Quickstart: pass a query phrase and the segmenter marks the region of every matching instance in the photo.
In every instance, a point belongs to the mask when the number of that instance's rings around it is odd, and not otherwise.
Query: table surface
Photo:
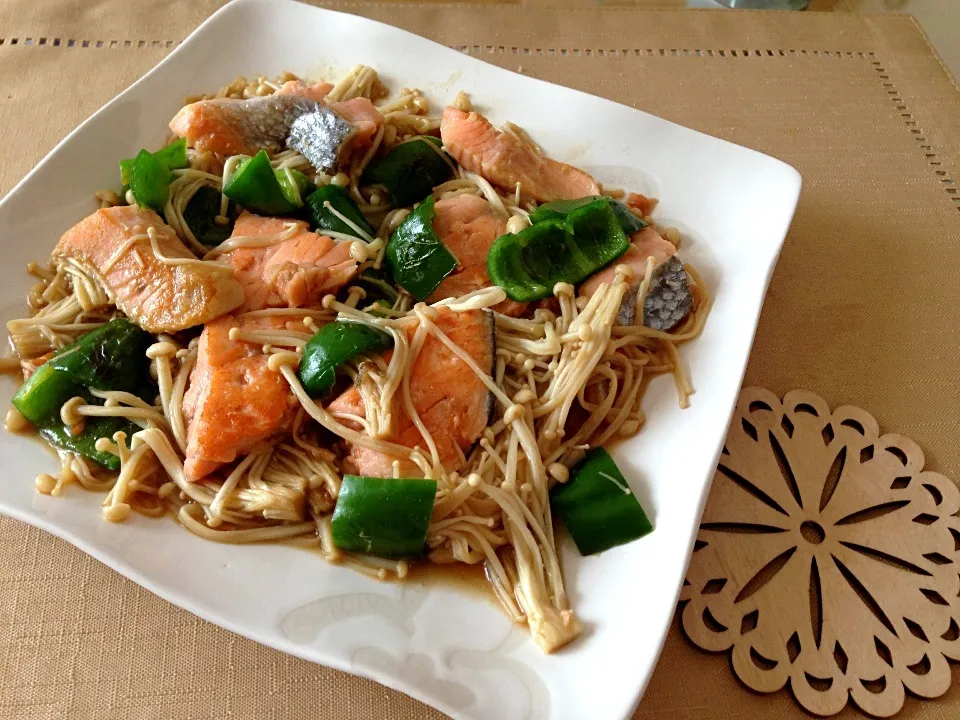
[[[960,77],[960,3],[955,0],[812,0],[810,9],[820,11],[851,12],[894,12],[909,13],[914,15],[951,71],[955,78]]]
[[[811,0],[810,11],[864,13],[887,12],[909,13],[915,16],[955,78],[960,78],[960,0]],[[596,4],[605,6],[628,5],[651,8],[717,7],[716,0],[594,0]],[[574,6],[591,4],[591,0],[476,0],[480,2],[516,2],[527,5],[560,6]]]

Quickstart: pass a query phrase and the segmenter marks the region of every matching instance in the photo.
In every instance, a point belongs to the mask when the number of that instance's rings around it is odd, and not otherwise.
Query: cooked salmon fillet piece
[[[436,201],[433,228],[442,242],[455,256],[458,264],[453,273],[444,279],[429,298],[428,302],[433,303],[446,298],[457,297],[492,285],[487,269],[487,257],[491,247],[497,239],[506,232],[506,222],[497,215],[488,201],[476,195],[464,194]],[[520,316],[526,308],[526,304],[507,299],[492,308],[506,315]]]
[[[228,269],[219,264],[199,261],[155,211],[134,206],[118,206],[98,210],[66,232],[53,252],[53,258],[70,257],[79,262],[100,282],[120,310],[139,326],[152,333],[175,332],[208,322],[238,307],[244,300],[243,288]],[[149,228],[155,228],[159,258],[147,234]]]
[[[197,361],[190,375],[188,388],[183,398],[183,411],[187,426],[187,441],[185,475],[192,481],[200,480],[221,465],[249,453],[257,444],[279,433],[288,432],[292,427],[298,404],[282,374],[268,369],[268,356],[263,354],[261,345],[228,338],[231,328],[252,329],[284,329],[284,318],[270,317],[238,320],[230,315],[206,324],[199,340]]]
[[[284,83],[276,93],[278,95],[286,95],[306,97],[317,102],[322,102],[333,88],[333,84],[324,82],[308,85],[304,82],[300,80],[294,80]]]
[[[370,146],[373,138],[384,123],[384,119],[382,115],[368,98],[360,97],[349,100],[331,103],[329,107],[346,120],[354,124],[356,131],[349,141],[350,151],[359,149],[364,150]]]
[[[653,212],[659,201],[655,198],[651,198],[639,193],[628,193],[625,203],[628,207],[638,212],[642,217],[649,217]]]
[[[319,303],[323,295],[337,290],[351,280],[357,272],[358,262],[350,256],[350,242],[336,242],[329,237],[310,232],[306,223],[283,218],[263,217],[245,211],[236,221],[231,238],[271,235],[278,235],[287,231],[293,222],[297,230],[288,240],[262,247],[242,247],[224,254],[220,259],[234,268],[236,278],[244,288],[245,299],[238,312],[280,307],[301,307]]]
[[[488,424],[493,400],[488,388],[467,364],[434,336],[428,335],[411,370],[409,384],[412,402],[421,420],[436,444],[441,461],[448,470],[458,466],[461,451],[466,453],[479,438]],[[462,349],[484,370],[492,373],[495,354],[492,314],[484,310],[457,312],[442,307],[434,324]],[[376,477],[392,477],[393,461],[400,459],[351,444],[343,466],[345,472]],[[419,431],[403,410],[403,402],[400,393],[395,396],[393,411],[396,415],[393,434],[385,440],[409,447],[419,446],[429,459],[427,445]],[[366,417],[364,404],[357,388],[350,388],[329,404],[328,411]],[[413,463],[401,459],[401,474],[420,473]],[[413,325],[407,332],[408,338],[413,339],[417,326]]]
[[[246,99],[220,98],[202,100],[186,105],[174,116],[169,125],[171,131],[187,140],[188,145],[200,151],[208,151],[228,155],[244,154],[252,155],[262,149],[274,152],[282,149],[291,126],[298,116],[315,111],[332,87],[328,82],[310,86],[300,81],[290,81],[274,94]]]
[[[495,127],[483,116],[475,112],[467,112],[448,106],[444,111],[441,122],[441,136],[445,150],[467,170],[480,175],[492,183],[510,192],[520,183],[521,196],[543,202],[565,199],[574,199],[599,194],[599,187],[589,174],[575,167],[556,161],[541,154],[534,147]]]

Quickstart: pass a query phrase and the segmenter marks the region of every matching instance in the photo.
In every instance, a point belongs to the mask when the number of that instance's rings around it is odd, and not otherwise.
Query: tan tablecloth
[[[816,390],[832,404],[855,403],[871,411],[883,425],[919,441],[932,467],[960,480],[960,388],[957,353],[960,342],[960,191],[960,94],[915,24],[906,16],[651,11],[623,8],[554,11],[540,7],[347,4],[339,7],[404,27],[510,68],[608,97],[781,158],[802,171],[804,192],[764,309],[746,381],[782,393],[797,386]],[[4,518],[0,532],[0,718],[434,718],[440,714],[394,691],[260,647],[172,607],[60,541]],[[0,9],[0,119],[3,135],[0,187],[5,191],[77,123],[151,67],[214,8],[218,0],[98,0],[91,2],[8,0]],[[733,680],[726,660],[691,649],[674,627],[637,719],[790,717],[800,714],[786,693],[768,697],[753,696]],[[960,689],[937,702],[907,701],[903,717],[938,720],[960,716]]]

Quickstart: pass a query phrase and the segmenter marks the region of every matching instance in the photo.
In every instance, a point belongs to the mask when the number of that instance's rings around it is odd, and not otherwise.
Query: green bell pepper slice
[[[653,526],[610,455],[600,446],[590,451],[581,463],[575,467],[566,483],[555,486],[550,495],[551,508],[567,528],[582,555],[591,555],[633,541],[652,532]]]
[[[223,191],[226,196],[248,210],[268,215],[283,215],[292,213],[303,205],[301,194],[306,192],[309,186],[306,176],[297,171],[273,170],[266,151],[262,150],[252,158],[240,162],[235,173]],[[294,184],[290,183],[290,174],[294,179]]]
[[[188,164],[187,146],[185,138],[179,138],[160,150],[153,153],[154,157],[165,164],[168,169],[172,170],[185,168]]]
[[[564,200],[547,203],[536,208],[530,215],[530,222],[535,223],[549,219],[556,219],[563,220],[572,212],[588,205],[601,198],[607,202],[617,219],[622,230],[629,236],[648,225],[620,201],[604,196],[587,196],[573,200]]]
[[[385,302],[388,307],[393,307],[399,297],[399,293],[393,284],[391,279],[385,271],[368,268],[359,275],[355,283],[364,287],[366,294],[366,303]]]
[[[297,208],[303,207],[305,198],[313,191],[314,187],[305,174],[298,170],[286,168],[288,169],[277,169],[274,171],[284,196]]]
[[[392,233],[385,252],[387,265],[397,283],[418,300],[425,300],[436,288],[457,266],[456,258],[439,238],[433,228],[433,221],[435,217],[435,202],[432,195],[414,209]]]
[[[126,433],[125,443],[129,448],[131,436],[142,428],[122,418],[116,417],[88,417],[85,422],[83,431],[76,435],[71,435],[69,429],[62,424],[53,424],[39,429],[38,434],[52,445],[86,457],[111,470],[120,470],[120,458],[110,452],[97,450],[96,441],[103,437],[113,440],[113,436],[118,430]]]
[[[135,159],[133,158],[128,158],[118,162],[121,174],[121,184],[126,188],[128,188],[130,184],[131,175]]]
[[[49,362],[40,366],[20,387],[12,399],[12,403],[22,415],[36,427],[40,427],[55,421],[59,422],[60,409],[66,401],[80,393],[82,389],[73,378],[65,373],[59,372]]]
[[[371,326],[356,322],[342,321],[335,321],[324,326],[312,337],[305,347],[298,369],[298,375],[302,385],[311,397],[317,397],[323,394],[333,386],[335,379],[335,372],[338,367],[360,353],[383,351],[393,346],[393,339],[388,333]]]
[[[422,557],[437,488],[437,481],[424,479],[399,479],[344,475],[332,520],[333,545],[343,550],[388,558],[413,558]]]
[[[340,186],[330,184],[320,187],[305,199],[305,210],[312,230],[322,233],[328,231],[357,236],[357,232],[324,205],[328,201],[332,208],[352,222],[369,235],[373,235],[374,231],[346,190]]]
[[[126,159],[119,162],[122,186],[130,188],[139,206],[162,210],[167,201],[169,193],[169,185],[173,178],[172,170],[186,167],[188,163],[186,140],[181,138],[153,154],[143,148],[135,158]]]
[[[648,226],[648,223],[639,217],[633,212],[622,202],[608,197],[607,201],[617,218],[623,231],[629,236]]]
[[[204,186],[197,190],[184,209],[183,218],[198,242],[209,247],[215,247],[229,238],[232,233],[234,223],[232,218],[228,214],[229,222],[222,226],[215,221],[220,214],[221,204],[221,192],[212,187]]]
[[[386,187],[396,207],[405,207],[424,199],[437,186],[453,177],[453,170],[451,165],[443,156],[441,139],[430,136],[419,136],[415,138],[394,146],[385,156],[369,165],[362,177],[364,184],[378,184]]]
[[[46,364],[71,378],[79,385],[100,390],[118,390],[141,396],[152,386],[149,376],[149,362],[145,352],[153,342],[152,336],[137,325],[124,318],[117,318],[82,336],[52,357]]]
[[[185,168],[188,164],[187,146],[185,138],[180,138],[158,151],[151,154],[158,160],[164,164],[171,170]],[[132,169],[136,158],[129,158],[119,161],[122,185],[129,186]]]
[[[616,216],[604,198],[576,209],[567,215],[566,222],[574,237],[576,246],[586,259],[586,264],[582,268],[585,273],[572,282],[580,282],[625,253],[630,246],[630,238],[623,230]]]
[[[81,433],[73,437],[60,420],[61,406],[71,398],[79,395],[92,404],[100,403],[90,395],[88,388],[129,392],[149,400],[155,387],[149,377],[149,361],[146,356],[146,349],[152,342],[152,336],[126,319],[118,318],[83,336],[61,350],[33,373],[14,395],[12,402],[22,415],[33,424],[41,435],[57,446],[82,454],[109,467],[115,467],[108,461],[115,456],[95,450],[95,441],[101,437],[110,437],[118,430],[124,430],[129,436],[140,428],[121,418],[88,418]]]
[[[159,210],[163,209],[169,197],[169,186],[171,179],[171,174],[166,165],[153,154],[146,150],[141,150],[134,160],[130,173],[130,189],[138,205]]]
[[[59,419],[61,406],[72,397],[85,394],[85,388],[131,392],[141,397],[150,394],[149,363],[145,353],[152,339],[148,333],[126,319],[118,318],[79,338],[59,351],[49,360],[38,368],[19,388],[12,401],[23,416],[38,427]]]
[[[520,302],[526,302],[550,296],[556,282],[555,278],[564,276],[566,268],[574,262],[570,249],[573,245],[573,237],[566,225],[560,220],[546,220],[531,226],[516,235],[504,235],[495,242],[488,253],[488,273],[493,283],[503,288],[509,297]]]
[[[511,299],[521,302],[528,302],[551,296],[557,282],[579,283],[625,253],[630,244],[613,211],[603,198],[595,198],[590,202],[581,204],[562,217],[550,217],[540,220],[519,233],[501,236],[488,252],[488,274],[493,282],[504,289]]]

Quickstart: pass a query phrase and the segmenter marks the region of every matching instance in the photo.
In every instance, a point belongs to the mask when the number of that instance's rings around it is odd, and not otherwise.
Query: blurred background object
[[[809,5],[810,0],[717,0],[715,1],[722,6],[739,9],[791,10],[805,10]]]
[[[652,8],[662,7],[710,9],[734,8],[738,9],[753,8],[801,9],[804,5],[808,11],[863,13],[895,12],[913,15],[952,74],[954,78],[960,78],[960,0],[594,0],[600,4],[609,5],[633,5]],[[524,3],[573,5],[582,4],[586,0],[519,0]]]

